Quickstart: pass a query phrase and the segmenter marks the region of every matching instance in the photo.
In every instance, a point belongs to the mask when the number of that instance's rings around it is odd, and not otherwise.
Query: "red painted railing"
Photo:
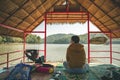
[[[90,63],[90,58],[93,58],[93,57],[90,56],[90,54],[91,52],[109,52],[109,57],[96,57],[96,58],[110,58],[110,64],[112,64],[112,35],[111,35],[111,32],[91,31],[89,32],[89,29],[88,32],[89,34],[88,34],[88,55],[89,55],[89,57],[88,57],[89,60],[88,63]],[[91,43],[90,43],[90,35],[91,33],[97,34],[97,33],[100,34],[100,33],[108,34],[109,35],[110,45],[109,45],[109,51],[103,51],[103,50],[101,50],[99,51],[97,50],[97,51],[93,51],[90,49],[90,45]],[[95,57],[94,58],[95,58]]]
[[[120,57],[118,58],[113,57],[112,59],[118,61],[120,61]],[[120,52],[114,51],[112,51],[112,53],[117,54],[119,54],[120,56]]]
[[[110,57],[100,57],[102,56],[98,57],[94,57],[92,56],[89,58],[112,58],[109,60],[113,60],[120,61],[120,58],[112,57],[114,56]],[[112,55],[117,54],[119,54],[120,56],[120,52],[114,51],[112,51]],[[106,51],[104,50],[105,51],[89,51],[92,52],[109,52],[111,51],[107,51],[106,49]]]
[[[10,54],[14,54],[20,52],[23,52],[23,50],[16,50],[18,51],[9,52],[0,54],[0,56],[2,56],[6,55],[7,56],[6,59],[8,61],[2,62],[1,61],[0,65],[2,65],[6,64],[6,68],[10,67],[9,66],[9,62],[11,62],[21,59],[22,61],[23,57],[24,56],[16,58],[11,60],[10,57],[9,59]],[[22,54],[23,53],[21,53],[21,54]]]

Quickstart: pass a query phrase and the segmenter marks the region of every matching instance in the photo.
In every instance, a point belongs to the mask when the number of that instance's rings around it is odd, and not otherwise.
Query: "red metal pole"
[[[90,63],[90,31],[89,18],[89,12],[88,14],[88,63]]]
[[[25,33],[46,33],[43,31],[25,31]]]
[[[6,28],[16,31],[20,32],[24,32],[25,31],[15,28],[13,28],[13,27],[2,24],[0,24],[0,26]]]
[[[90,31],[90,33],[103,33],[110,34],[110,32],[106,32],[94,31]]]
[[[26,41],[26,33],[24,31],[24,38],[23,49],[23,62],[25,62],[25,53]]]
[[[44,53],[45,63],[46,61],[46,36],[47,24],[46,26],[47,22],[46,21],[47,21],[46,17],[47,13],[45,14],[45,28],[44,39],[45,39],[44,44]]]
[[[46,19],[49,20],[54,20],[52,21],[57,20],[66,20],[64,21],[69,20],[66,18],[67,19],[58,18],[56,19]],[[70,19],[71,20],[87,20],[87,18],[85,19]]]
[[[66,11],[69,12],[69,2],[70,1],[66,0]]]
[[[110,31],[110,64],[112,64],[112,36]]]
[[[111,58],[109,57],[90,57],[93,58]]]
[[[7,70],[9,66],[9,53],[7,53]]]
[[[111,58],[117,61],[120,61],[120,59],[116,58]]]
[[[82,15],[80,14],[84,15],[82,14],[87,15],[88,13],[89,12],[82,11],[78,12],[70,12],[67,14],[79,14]],[[47,15],[53,14],[57,15],[61,14],[64,15],[65,14],[66,16],[66,12],[47,12]]]
[[[51,17],[48,16],[48,15],[56,14],[57,15],[61,14],[64,15],[64,14],[66,15],[66,14],[77,14],[78,13],[79,15],[87,15],[87,18],[85,20],[88,20],[88,63],[90,63],[90,35],[89,34],[90,34],[90,31],[89,31],[90,29],[89,28],[90,25],[89,25],[89,13],[88,12],[48,12],[48,13],[46,13],[46,15],[45,15],[45,41],[44,44],[45,44],[44,48],[45,47],[45,53],[44,55],[46,60],[46,28],[48,27],[46,26],[47,20],[49,21],[49,20],[51,21],[51,20],[55,20],[55,19],[53,19],[54,17],[51,19]],[[66,18],[64,19],[64,17],[60,17],[63,18],[63,19],[60,19],[58,18],[58,20],[66,20]],[[72,20],[72,19],[68,19],[68,20]],[[80,20],[79,18],[78,20]],[[81,20],[83,20],[82,18]],[[76,18],[76,17],[75,17]],[[76,19],[75,19],[76,20]]]

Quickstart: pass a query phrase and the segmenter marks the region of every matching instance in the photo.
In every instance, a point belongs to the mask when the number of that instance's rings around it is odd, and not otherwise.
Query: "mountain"
[[[47,36],[46,40],[47,38],[47,43],[50,44],[68,44],[70,42],[71,36],[75,35],[73,34],[55,34],[51,35]],[[99,39],[102,39],[100,37],[104,37],[108,40],[105,42],[109,43],[109,40],[107,36],[103,34],[90,34],[90,39],[93,39],[99,37],[98,39],[95,40],[100,41]],[[88,42],[88,34],[86,33],[87,34],[78,35],[80,38],[80,43],[87,44]],[[118,39],[112,39],[112,43],[115,43],[120,44],[120,38]],[[42,44],[44,41],[44,39],[42,39],[41,42]]]
[[[55,43],[53,44],[68,44],[70,41],[71,36],[75,35],[73,34],[52,34],[54,35],[47,36],[46,40],[47,38],[47,43],[51,44]],[[45,42],[44,41],[44,39],[42,39],[41,43]]]
[[[51,44],[55,43],[53,44],[68,44],[69,43],[72,36],[76,34],[52,34],[54,35],[47,36],[47,43]],[[80,42],[83,43],[87,43],[87,37],[88,39],[87,34],[82,34],[84,35],[78,35],[80,38]],[[43,44],[44,40],[43,38],[41,42],[42,42]]]

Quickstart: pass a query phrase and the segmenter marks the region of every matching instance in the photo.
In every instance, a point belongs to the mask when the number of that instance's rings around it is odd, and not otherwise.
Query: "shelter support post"
[[[112,64],[112,34],[110,32],[110,64]]]
[[[47,22],[46,17],[47,14],[46,13],[44,19],[45,17],[45,25],[44,30],[45,28],[44,39],[44,57],[46,63],[46,32],[47,28],[47,24],[46,20]]]
[[[7,52],[7,68],[9,68],[9,54]]]
[[[88,17],[87,22],[88,20],[87,24],[88,28],[88,63],[90,63],[90,31],[89,18],[89,13],[87,15]]]
[[[25,62],[25,53],[26,41],[26,33],[24,31],[24,38],[23,49],[23,62]]]

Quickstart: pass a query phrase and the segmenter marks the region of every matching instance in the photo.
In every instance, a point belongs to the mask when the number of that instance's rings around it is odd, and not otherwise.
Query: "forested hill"
[[[68,44],[70,42],[71,36],[75,35],[73,34],[53,34],[55,35],[51,35],[47,37],[47,43],[52,44]],[[78,35],[80,38],[81,43],[87,43],[87,34],[83,34],[85,35]],[[43,41],[44,40],[40,41],[43,42]]]
[[[68,44],[70,42],[71,36],[75,35],[73,34],[53,34],[55,35],[51,35],[47,37],[47,43],[52,44]],[[78,35],[80,38],[80,43],[82,43],[86,44],[87,42],[87,38],[88,38],[87,34],[82,34],[84,35]],[[90,38],[98,37],[101,36],[99,37],[104,37],[108,38],[103,34],[92,34],[91,33]],[[115,39],[111,40],[114,42],[112,43],[120,44],[120,38],[119,39]],[[43,39],[41,42],[43,43]],[[106,42],[109,42],[109,38],[108,41]]]
[[[55,35],[51,35],[47,37],[47,43],[50,44],[68,44],[70,42],[71,36],[75,35],[73,34],[53,34]],[[3,43],[22,43],[23,41],[23,39],[21,38],[6,36],[0,36],[0,44]],[[36,44],[43,43],[44,39],[41,39],[41,37],[37,35],[29,34],[26,38],[26,42],[32,44]],[[94,40],[101,41],[100,38],[101,37],[106,37],[107,38],[107,42],[106,40],[105,44],[109,44],[109,40],[107,36],[103,34],[90,34],[90,38],[92,41],[93,43]],[[78,35],[80,38],[80,43],[87,44],[88,40],[88,34],[84,34],[82,35]],[[112,43],[116,44],[120,44],[120,38],[116,38],[118,39],[112,39]],[[96,43],[95,41],[94,43]]]
[[[69,43],[72,36],[76,34],[53,34],[55,35],[51,35],[47,37],[47,43],[51,43],[60,44],[68,44]],[[80,43],[85,43],[86,45],[88,37],[87,35],[89,34],[84,34],[82,35],[78,35],[80,38]],[[96,35],[92,34],[91,33],[91,38],[94,37],[96,37]],[[100,36],[101,36],[101,35],[100,34]],[[42,40],[42,42],[43,42],[43,41]]]
[[[55,35],[51,35],[47,37],[47,43],[51,43],[62,44],[66,44],[70,42],[71,35],[72,36],[75,34],[53,34]]]

